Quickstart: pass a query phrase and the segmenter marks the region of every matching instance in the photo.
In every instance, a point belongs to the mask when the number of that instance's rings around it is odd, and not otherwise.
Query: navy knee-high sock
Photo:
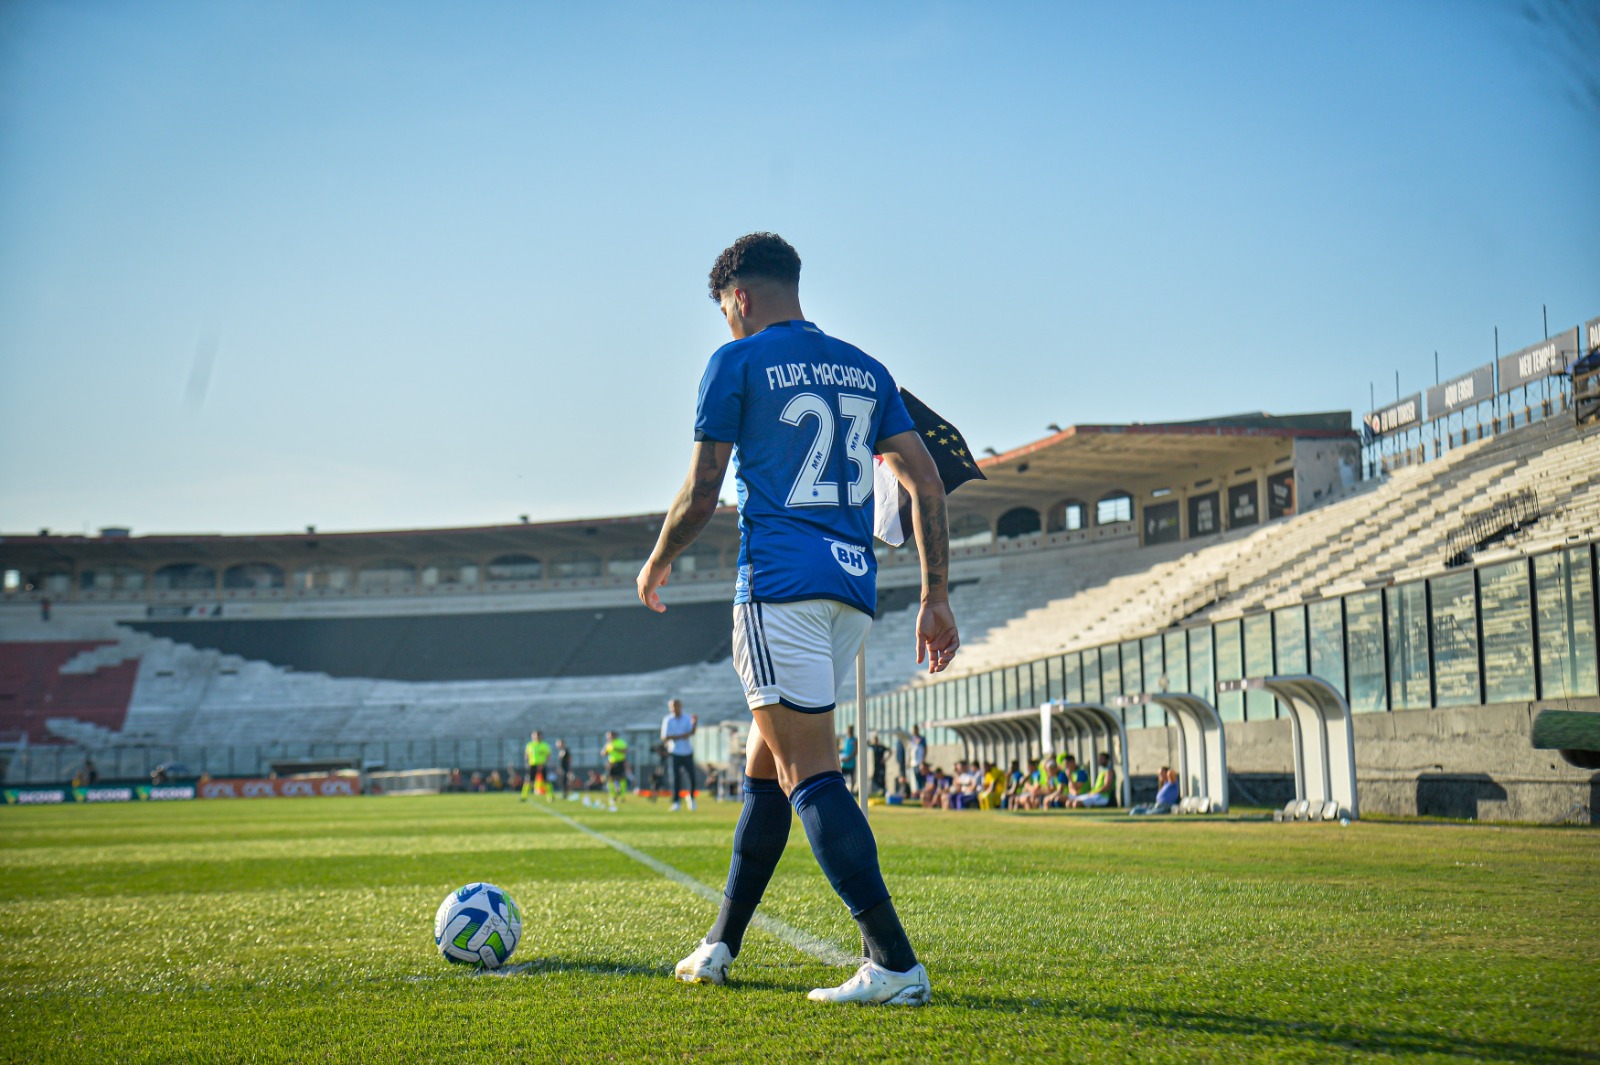
[[[743,936],[786,846],[792,817],[790,806],[777,780],[745,777],[743,784],[744,805],[733,837],[733,854],[721,909],[705,941],[724,943],[735,957],[739,953]]]
[[[833,771],[808,777],[789,795],[821,868],[859,925],[868,957],[888,969],[903,973],[917,964],[916,957],[896,913],[881,874],[875,840],[868,823],[839,772]]]

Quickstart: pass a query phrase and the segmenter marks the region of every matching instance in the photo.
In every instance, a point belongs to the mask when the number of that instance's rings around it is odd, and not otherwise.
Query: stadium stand
[[[103,653],[114,641],[57,640],[0,643],[0,731],[38,744],[58,740],[51,723],[63,720],[80,722],[90,730],[113,735],[124,728],[139,663]]]
[[[1185,619],[1210,620],[1303,601],[1307,598],[1437,572],[1445,568],[1447,535],[1464,508],[1527,488],[1538,493],[1543,511],[1538,522],[1502,542],[1496,550],[1523,553],[1594,535],[1600,524],[1600,434],[1580,434],[1571,421],[1553,419],[1453,450],[1434,462],[1401,468],[1381,482],[1362,482],[1346,495],[1307,513],[1217,537],[1197,550],[1192,540],[1169,552],[1159,547],[1097,555],[1080,549],[1022,552],[1007,557],[1004,570],[955,596],[966,642],[952,676],[973,674],[1043,656],[1151,632]],[[874,691],[883,691],[912,679],[895,647],[883,641],[908,640],[915,613],[910,620],[888,620],[873,632]]]

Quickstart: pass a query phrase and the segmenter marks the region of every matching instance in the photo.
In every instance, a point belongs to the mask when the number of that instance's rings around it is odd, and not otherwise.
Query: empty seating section
[[[686,663],[712,661],[727,657],[731,646],[731,608],[725,601],[674,603],[669,615],[658,615],[635,605],[488,614],[432,614],[362,617],[139,622],[132,627],[150,634],[251,659],[334,676],[428,681],[479,678],[577,677],[652,672]]]
[[[28,743],[60,742],[49,723],[63,718],[115,732],[123,729],[138,669],[138,661],[120,661],[89,670],[69,671],[63,668],[80,656],[93,653],[105,644],[100,641],[0,642],[0,732],[15,738],[26,737]]]
[[[978,575],[978,581],[952,593],[965,642],[951,676],[982,672],[1055,653],[1145,635],[1186,619],[1215,620],[1340,592],[1390,578],[1405,579],[1443,570],[1448,533],[1463,515],[1509,493],[1530,487],[1538,492],[1543,517],[1494,550],[1535,551],[1573,539],[1592,539],[1600,528],[1600,432],[1580,434],[1572,422],[1554,419],[1457,449],[1430,463],[1402,468],[1381,482],[1367,482],[1307,514],[1197,542],[1099,554],[1094,546],[1021,553],[954,566],[953,579]],[[915,609],[881,619],[869,640],[869,676],[873,693],[889,690],[916,676],[911,663]]]

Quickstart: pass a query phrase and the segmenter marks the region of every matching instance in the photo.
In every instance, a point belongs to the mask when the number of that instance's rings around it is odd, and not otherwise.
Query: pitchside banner
[[[198,796],[203,799],[289,797],[345,796],[360,794],[361,784],[359,777],[339,775],[316,777],[234,779],[204,781],[198,787]]]
[[[1427,391],[1427,418],[1434,420],[1455,412],[1491,400],[1494,390],[1492,362],[1446,382],[1430,387]]]
[[[1574,328],[1499,359],[1500,392],[1504,393],[1551,376],[1565,373],[1578,356],[1579,330]]]
[[[1374,436],[1379,436],[1419,424],[1421,420],[1422,402],[1422,393],[1416,393],[1389,406],[1371,412],[1365,416],[1364,423]]]

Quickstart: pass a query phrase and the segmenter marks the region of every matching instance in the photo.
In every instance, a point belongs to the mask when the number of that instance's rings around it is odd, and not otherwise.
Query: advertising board
[[[1427,417],[1431,420],[1468,408],[1492,399],[1494,391],[1493,378],[1493,364],[1486,364],[1465,374],[1427,389]]]
[[[1260,516],[1257,483],[1252,482],[1232,486],[1227,489],[1228,503],[1228,525],[1230,529],[1259,524]]]
[[[1575,327],[1548,339],[1503,357],[1499,361],[1500,391],[1504,393],[1554,375],[1565,373],[1570,365],[1578,356],[1579,330]]]
[[[360,778],[349,775],[330,775],[313,777],[228,779],[204,781],[197,786],[198,798],[205,799],[350,796],[362,793]]]
[[[1146,506],[1143,511],[1144,527],[1144,542],[1148,545],[1174,542],[1179,539],[1179,507],[1176,501]]]
[[[93,803],[116,802],[134,802],[138,797],[134,787],[130,785],[101,785],[73,789],[74,800],[78,802]]]
[[[1188,499],[1189,537],[1214,534],[1220,532],[1219,494],[1215,492],[1192,496]]]
[[[176,801],[193,800],[197,797],[196,786],[192,784],[169,784],[165,785],[141,785],[136,788],[140,798],[147,801]]]
[[[1276,519],[1296,513],[1295,504],[1295,479],[1293,470],[1286,470],[1270,475],[1267,479],[1268,505],[1268,519]]]
[[[61,787],[25,787],[0,789],[0,795],[6,804],[23,805],[53,805],[71,801],[68,789]]]
[[[1416,393],[1388,406],[1368,413],[1364,418],[1364,423],[1373,436],[1379,436],[1415,425],[1421,422],[1422,400],[1421,393]]]

